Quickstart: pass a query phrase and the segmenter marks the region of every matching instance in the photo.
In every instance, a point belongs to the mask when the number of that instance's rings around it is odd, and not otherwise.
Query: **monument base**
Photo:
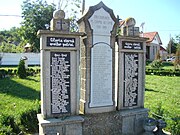
[[[83,135],[139,135],[143,133],[144,131],[143,126],[143,122],[144,118],[148,116],[148,109],[142,108],[138,108],[140,109],[124,110],[111,112],[105,113],[92,114],[88,114],[81,116],[84,118],[83,127]]]
[[[82,117],[78,116],[69,116],[64,119],[60,118],[54,118],[44,119],[42,115],[43,114],[38,114],[37,117],[38,117],[39,125],[39,135],[59,135],[57,134],[62,135],[82,135],[82,122],[85,120]]]
[[[148,117],[148,109],[144,108],[142,109],[138,109],[126,110],[120,111],[120,114],[122,122],[121,131],[122,131],[122,135],[140,135],[144,132],[143,123],[145,117]]]

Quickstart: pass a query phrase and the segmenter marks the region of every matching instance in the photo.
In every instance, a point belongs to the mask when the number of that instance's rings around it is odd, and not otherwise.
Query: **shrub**
[[[7,74],[7,71],[3,69],[1,70],[0,71],[0,78],[5,78]]]
[[[176,68],[180,67],[180,46],[178,49],[177,47],[176,56],[174,63],[175,68]]]
[[[175,65],[171,62],[162,62],[163,66],[173,66]]]
[[[20,130],[15,121],[13,116],[11,116],[1,115],[0,118],[0,134],[13,134],[11,135],[16,134],[20,133]]]
[[[153,61],[148,60],[146,60],[146,65],[148,65]]]
[[[25,63],[24,60],[20,60],[18,67],[17,74],[19,77],[20,78],[24,79],[24,77],[25,79],[27,75],[25,67]]]
[[[163,67],[162,62],[161,60],[155,60],[149,65],[153,68],[158,68],[158,69],[162,67]]]
[[[180,76],[180,70],[178,69],[174,70],[170,69],[160,69],[146,68],[146,75],[152,75],[150,74],[154,75],[167,76]]]
[[[168,124],[169,124],[170,131],[172,135],[180,135],[180,116],[176,116],[178,117],[172,118],[172,120],[169,120]]]
[[[40,111],[40,107],[38,110],[32,110],[34,109],[30,110],[26,111],[27,112],[22,113],[20,118],[21,124],[23,128],[23,130],[29,133],[37,133],[38,131],[38,126],[37,113],[41,112]]]
[[[164,113],[164,108],[162,106],[162,102],[161,102],[157,104],[156,108],[154,108],[155,110],[153,111],[155,111],[153,115],[154,118],[157,119],[163,119]]]

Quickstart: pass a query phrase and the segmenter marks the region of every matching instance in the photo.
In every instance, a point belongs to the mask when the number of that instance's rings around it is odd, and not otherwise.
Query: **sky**
[[[108,7],[112,9],[116,17],[117,15],[123,20],[129,17],[133,17],[136,21],[136,27],[138,27],[144,22],[145,22],[143,31],[146,32],[154,32],[154,31],[158,32],[162,42],[163,46],[166,47],[169,41],[170,37],[175,37],[176,35],[180,35],[180,0],[85,0],[86,2],[86,8],[87,10],[89,6],[93,6],[97,4],[101,1]],[[20,27],[20,22],[22,21],[21,14],[22,10],[21,9],[21,4],[22,6],[24,0],[1,0],[0,5],[0,31],[3,30],[8,30],[13,27]],[[59,0],[46,0],[49,4],[53,2],[57,5]],[[3,16],[5,15],[17,15],[15,16]]]

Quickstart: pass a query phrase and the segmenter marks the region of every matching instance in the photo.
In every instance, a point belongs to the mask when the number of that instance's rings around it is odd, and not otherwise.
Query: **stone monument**
[[[139,37],[139,28],[135,26],[135,18],[129,18],[124,22],[122,35],[117,36],[118,18],[115,17],[112,9],[108,8],[102,1],[98,4],[89,8],[89,9],[78,22],[80,32],[69,32],[69,20],[65,18],[65,13],[61,10],[55,11],[51,21],[50,30],[40,30],[38,33],[41,43],[40,47],[41,51],[41,114],[38,114],[39,126],[39,134],[46,135],[53,135],[57,134],[64,135],[120,135],[138,135],[143,133],[143,120],[148,114],[148,110],[144,108],[145,70],[145,44],[146,38]],[[118,47],[117,55],[114,47]]]
[[[39,126],[39,133],[43,135],[52,135],[57,134],[70,135],[82,135],[82,126],[83,118],[77,116],[79,113],[79,100],[78,81],[79,75],[78,71],[79,63],[79,43],[80,45],[79,37],[84,34],[76,32],[69,32],[69,20],[64,18],[65,14],[63,10],[58,10],[54,12],[53,18],[51,21],[51,26],[50,30],[39,30],[38,35],[40,36],[41,64],[41,114],[38,114]]]
[[[86,36],[82,38],[81,50],[80,59],[81,63],[80,67],[81,77],[81,87],[80,92],[81,90],[80,99],[80,113],[84,114],[93,113],[98,113],[114,111],[115,109],[115,83],[114,78],[115,74],[114,69],[115,58],[114,53],[115,40],[117,24],[117,20],[114,15],[112,10],[105,6],[103,2],[96,5],[89,8],[89,9],[78,22],[80,31],[86,33]]]
[[[121,111],[122,120],[122,124],[125,128],[122,128],[122,133],[127,134],[138,134],[143,132],[143,120],[148,114],[147,112],[148,110],[144,108],[144,103],[145,81],[145,62],[146,58],[145,56],[146,50],[146,46],[145,42],[147,39],[138,36],[139,32],[134,29],[140,29],[133,26],[135,26],[135,19],[133,18],[128,18],[125,22],[125,26],[124,26],[122,35],[118,36],[117,41],[118,39],[118,93],[117,97],[118,97],[117,107],[119,111]],[[129,32],[129,29],[133,30]]]

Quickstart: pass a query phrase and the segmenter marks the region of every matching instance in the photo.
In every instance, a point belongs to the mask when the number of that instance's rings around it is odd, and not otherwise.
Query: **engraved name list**
[[[51,76],[50,74],[51,82],[51,110],[52,114],[63,114],[70,113],[70,76],[70,52],[51,52]]]

